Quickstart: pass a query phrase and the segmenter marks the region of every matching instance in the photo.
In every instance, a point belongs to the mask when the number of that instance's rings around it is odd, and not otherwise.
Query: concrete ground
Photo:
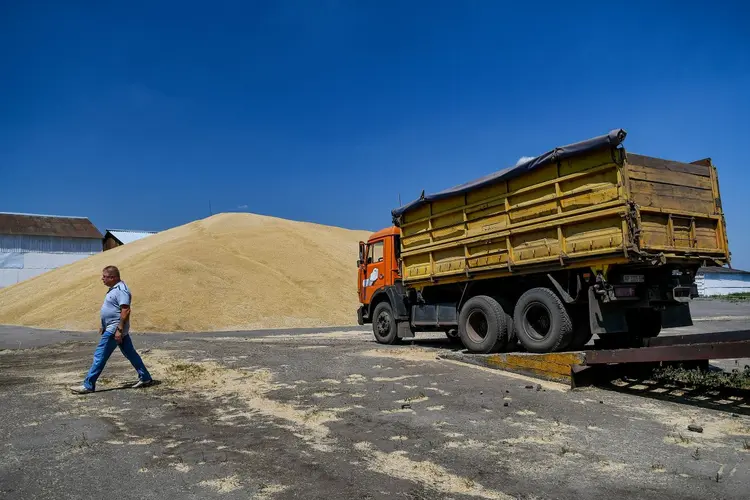
[[[728,401],[725,412],[595,388],[569,390],[564,386],[436,358],[452,346],[440,336],[419,336],[414,345],[379,346],[366,328],[202,334],[134,335],[134,341],[159,385],[142,390],[121,388],[136,374],[119,353],[113,355],[94,394],[79,396],[68,393],[68,386],[79,384],[90,363],[97,335],[3,327],[0,333],[0,498],[211,498],[304,499],[401,498],[408,499],[529,498],[746,498],[750,475],[750,407],[745,401]],[[693,310],[698,320],[688,333],[748,328],[749,306],[708,302]],[[701,433],[688,430],[688,425],[700,425]]]

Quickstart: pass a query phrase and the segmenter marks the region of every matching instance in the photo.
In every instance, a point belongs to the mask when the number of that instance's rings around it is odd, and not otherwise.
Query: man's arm
[[[124,327],[127,323],[129,319],[130,313],[130,306],[127,304],[122,304],[120,307],[120,321],[115,333],[115,338],[118,343],[120,343],[123,335]]]

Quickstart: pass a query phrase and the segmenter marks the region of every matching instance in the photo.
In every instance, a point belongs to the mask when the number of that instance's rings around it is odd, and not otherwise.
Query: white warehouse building
[[[69,264],[94,254],[102,252],[102,235],[88,218],[12,213],[0,213],[0,288],[6,287],[64,265]]]
[[[707,297],[733,294],[736,293],[746,293],[750,292],[750,272],[722,267],[703,267],[696,272],[695,282],[698,288],[699,297]]]

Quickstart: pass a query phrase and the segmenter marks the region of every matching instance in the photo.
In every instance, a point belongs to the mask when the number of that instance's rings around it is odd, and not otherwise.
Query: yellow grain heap
[[[99,309],[107,290],[100,280],[102,267],[110,264],[118,266],[133,295],[132,330],[136,332],[217,331],[291,327],[342,326],[356,324],[357,293],[356,284],[357,242],[368,237],[370,233],[250,214],[221,214],[163,232],[90,257],[4,289],[0,289],[0,324],[75,330],[97,330]]]

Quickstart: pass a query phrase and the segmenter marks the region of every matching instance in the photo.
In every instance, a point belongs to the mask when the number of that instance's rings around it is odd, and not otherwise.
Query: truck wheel
[[[477,296],[468,300],[461,309],[459,316],[459,333],[462,343],[472,353],[491,353],[504,349],[507,343],[507,326],[505,320],[505,314],[499,303],[494,299],[488,296]]]
[[[662,327],[662,323],[661,312],[657,310],[648,308],[642,308],[627,311],[626,316],[626,320],[630,334],[639,338],[652,338],[658,336]]]
[[[373,320],[372,322],[374,335],[378,343],[390,345],[398,342],[396,321],[392,312],[392,308],[388,302],[381,302],[376,307],[373,314]]]
[[[573,330],[572,322],[569,314],[561,300],[548,288],[541,287],[527,290],[517,302],[514,312],[515,331],[518,338],[528,352],[541,353],[553,352],[570,341]]]

